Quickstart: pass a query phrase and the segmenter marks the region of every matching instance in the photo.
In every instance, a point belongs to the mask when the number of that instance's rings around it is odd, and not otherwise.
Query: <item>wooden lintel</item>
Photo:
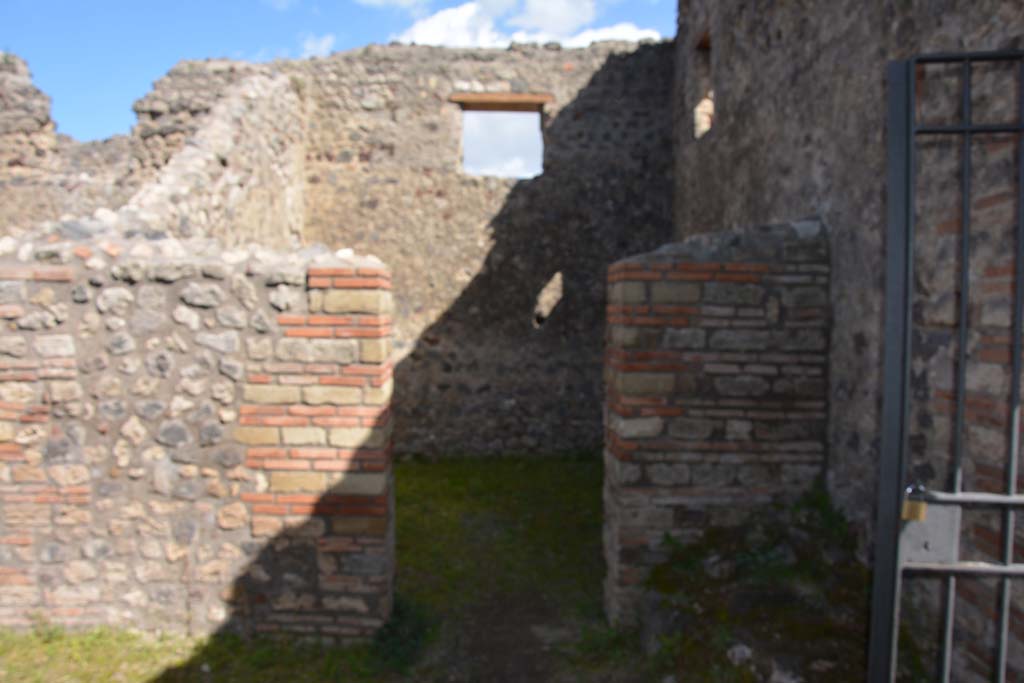
[[[449,101],[460,105],[463,110],[478,111],[534,111],[539,112],[543,110],[544,105],[554,101],[553,95],[546,93],[519,93],[497,92],[493,93],[473,92],[459,92],[451,95]]]

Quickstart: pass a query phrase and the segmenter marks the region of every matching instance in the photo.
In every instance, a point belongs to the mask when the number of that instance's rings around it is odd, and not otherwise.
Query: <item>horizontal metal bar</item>
[[[1009,123],[1005,124],[980,124],[966,125],[962,124],[942,125],[916,126],[914,130],[915,135],[957,134],[974,133],[1014,133],[1024,131],[1024,125],[1017,123]]]
[[[999,507],[1024,507],[1024,494],[1011,495],[976,492],[951,493],[926,490],[912,493],[907,498],[937,505],[975,505]]]
[[[966,61],[996,61],[1020,59],[1024,59],[1024,51],[1018,50],[998,50],[1000,51],[957,53],[935,53],[917,56],[912,61],[916,63],[932,63],[941,62],[956,63]]]
[[[947,575],[961,574],[991,576],[1019,577],[1024,578],[1024,564],[1013,564],[1007,565],[983,562],[928,563],[920,562],[909,562],[902,565],[903,572],[924,573],[931,573]]]

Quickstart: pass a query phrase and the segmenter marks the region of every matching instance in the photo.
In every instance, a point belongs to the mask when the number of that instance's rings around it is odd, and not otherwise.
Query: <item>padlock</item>
[[[921,500],[915,500],[907,498],[903,500],[901,515],[902,521],[925,521],[927,517],[927,503]]]

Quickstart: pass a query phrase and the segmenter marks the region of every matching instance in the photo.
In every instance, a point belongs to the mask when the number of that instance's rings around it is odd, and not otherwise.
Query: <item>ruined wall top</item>
[[[818,219],[811,218],[802,221],[691,235],[681,241],[667,244],[654,251],[623,259],[621,264],[649,264],[677,262],[687,260],[697,262],[728,262],[743,261],[753,263],[777,263],[820,260],[826,257],[828,244],[828,231]]]
[[[97,209],[117,211],[138,192],[155,183],[176,192],[182,185],[180,174],[169,180],[159,176],[189,140],[198,141],[206,161],[227,158],[229,167],[209,184],[227,188],[240,178],[248,194],[263,192],[268,185],[250,182],[256,179],[289,189],[285,200],[272,206],[273,224],[285,226],[292,240],[302,228],[301,167],[303,155],[309,161],[370,161],[379,166],[460,171],[461,155],[459,107],[448,100],[456,92],[547,93],[553,97],[542,113],[546,124],[570,106],[574,118],[587,117],[589,137],[569,140],[557,135],[546,140],[545,164],[567,164],[582,154],[627,160],[649,131],[609,120],[608,100],[622,101],[658,79],[644,74],[618,82],[608,76],[595,86],[594,78],[612,58],[636,52],[637,43],[607,41],[584,48],[564,49],[557,45],[514,45],[506,49],[461,49],[408,45],[373,45],[320,58],[258,64],[222,59],[183,61],[154,83],[153,90],[133,104],[138,120],[127,139],[116,136],[107,141],[81,144],[56,133],[48,97],[33,85],[27,65],[17,56],[0,53],[0,197],[0,230],[29,229],[36,223],[91,216]],[[234,231],[220,228],[220,218],[202,219],[203,212],[187,205],[173,220],[184,224],[181,234],[212,234],[229,241]],[[202,129],[220,125],[248,127],[243,139],[235,136],[231,156],[199,139]],[[247,236],[283,245],[288,241],[270,233],[252,212],[244,212],[244,220],[257,223],[255,230],[240,226]],[[220,205],[238,205],[227,195],[210,207],[214,215],[221,213]],[[9,181],[14,172],[23,177],[29,171],[34,183]],[[637,136],[636,144],[622,144],[622,136]],[[642,96],[634,96],[633,109],[642,108]]]
[[[0,110],[0,134],[7,134],[15,132],[33,132],[50,124],[50,98],[44,93],[34,86],[27,63],[16,55],[0,52],[0,102],[3,106]]]
[[[128,138],[119,135],[104,141],[79,143],[67,136],[58,134],[50,115],[51,99],[33,84],[31,74],[25,61],[13,54],[0,52],[0,230],[5,234],[31,228],[42,221],[53,220],[65,215],[82,215],[102,206],[118,207],[133,193],[135,184],[128,174],[130,156]]]
[[[56,146],[55,127],[50,117],[50,98],[33,84],[30,72],[25,61],[13,54],[0,52],[0,173],[7,172],[19,167],[39,167],[44,165],[48,155]]]
[[[181,62],[154,84],[154,90],[133,105],[140,121],[133,131],[133,152],[144,168],[160,168],[198,128],[203,117],[233,85],[254,75],[287,74],[295,93],[305,99],[306,113],[311,123],[307,144],[312,157],[337,153],[340,140],[349,140],[355,120],[373,130],[361,133],[377,150],[386,150],[395,165],[454,168],[459,160],[460,144],[450,139],[451,125],[418,125],[421,118],[444,119],[443,109],[458,109],[447,101],[454,92],[542,92],[552,95],[554,100],[543,108],[546,119],[553,119],[568,104],[587,105],[575,100],[591,78],[611,56],[636,51],[637,43],[607,40],[584,48],[563,49],[559,44],[516,44],[506,49],[484,48],[452,48],[395,44],[371,45],[321,58],[276,61],[264,65],[219,59]],[[601,92],[590,92],[584,100],[600,99]],[[373,161],[381,162],[381,153]]]

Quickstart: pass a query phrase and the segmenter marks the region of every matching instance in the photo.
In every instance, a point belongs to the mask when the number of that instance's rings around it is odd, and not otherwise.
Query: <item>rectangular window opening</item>
[[[543,105],[554,100],[550,95],[518,93],[464,93],[451,96],[451,101],[459,104],[463,111],[462,130],[463,172],[470,175],[526,179],[542,175],[544,150],[542,124]]]
[[[694,73],[696,84],[693,94],[696,103],[693,109],[694,139],[699,139],[709,132],[714,124],[715,110],[714,91],[711,72],[711,41],[709,32],[705,31],[699,38],[696,47],[695,63]]]

